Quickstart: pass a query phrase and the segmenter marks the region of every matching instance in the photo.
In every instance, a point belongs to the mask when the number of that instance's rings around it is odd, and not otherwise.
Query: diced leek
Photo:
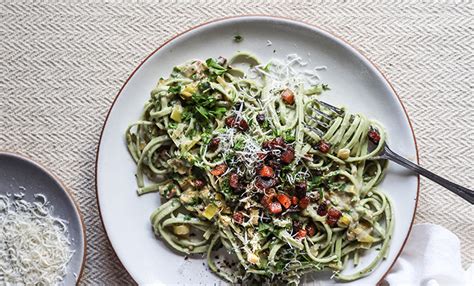
[[[202,214],[206,219],[211,220],[215,215],[218,212],[219,208],[215,205],[213,204],[209,204],[205,209],[203,213]]]
[[[259,264],[260,260],[260,258],[256,255],[253,253],[248,253],[247,257],[247,261],[252,264],[256,265]]]
[[[343,227],[344,227],[344,228],[349,226],[352,220],[351,216],[347,215],[349,214],[344,214],[339,218],[338,222],[338,226]]]
[[[373,243],[374,241],[374,237],[368,234],[364,235],[361,235],[357,237],[357,239],[359,242],[368,243]]]
[[[172,112],[170,116],[171,119],[177,122],[181,122],[183,109],[181,105],[177,104],[173,106]]]
[[[186,99],[192,97],[192,93],[193,95],[197,90],[196,85],[193,83],[189,84],[187,84],[183,90],[182,90],[180,94]]]
[[[188,189],[182,193],[180,197],[179,197],[181,202],[185,204],[189,204],[194,202],[197,198],[198,196],[198,192],[193,190],[190,188]]]
[[[184,224],[180,224],[182,225],[173,225],[173,231],[176,235],[181,236],[185,236],[189,234],[190,230],[189,226]]]
[[[231,220],[232,219],[228,216],[220,216],[220,220],[223,226],[228,226],[230,224]]]
[[[250,212],[250,221],[252,225],[258,225],[259,214],[259,210],[257,209],[251,209]]]

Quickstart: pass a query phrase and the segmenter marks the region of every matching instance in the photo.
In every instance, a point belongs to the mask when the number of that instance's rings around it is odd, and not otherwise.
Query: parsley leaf
[[[211,58],[210,58],[206,60],[206,64],[211,74],[220,75],[224,74],[227,70],[227,69],[218,64],[217,61]]]
[[[234,39],[234,42],[239,43],[243,41],[243,37],[241,35],[237,34],[238,35],[235,35],[233,39]]]

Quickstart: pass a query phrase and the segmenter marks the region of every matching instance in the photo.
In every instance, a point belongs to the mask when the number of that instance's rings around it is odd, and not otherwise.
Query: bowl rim
[[[95,172],[95,181],[96,201],[103,230],[110,245],[119,262],[135,283],[137,282],[125,266],[121,259],[116,253],[112,243],[106,230],[101,210],[98,192],[98,181],[97,179],[100,148],[105,127],[108,121],[111,112],[118,98],[130,80],[148,59],[168,44],[177,38],[204,26],[222,22],[243,19],[262,19],[277,20],[296,24],[306,26],[324,33],[342,42],[355,51],[363,58],[369,62],[372,66],[383,78],[397,98],[402,108],[408,122],[412,135],[414,143],[416,156],[416,163],[419,164],[419,152],[416,138],[412,123],[409,117],[407,110],[400,97],[388,79],[378,66],[372,61],[360,50],[346,40],[339,36],[314,24],[308,22],[287,17],[263,14],[243,14],[245,15],[232,16],[213,19],[191,27],[169,38],[144,58],[134,70],[132,71],[115,96],[108,110],[102,126],[96,151]],[[400,249],[392,263],[376,285],[380,285],[393,267],[401,254],[406,244],[411,232],[414,223],[416,212],[418,207],[420,191],[420,176],[416,174],[417,178],[417,189],[415,205],[407,234],[402,244]]]
[[[51,177],[55,181],[59,184],[60,187],[64,190],[66,195],[73,204],[75,208],[75,210],[79,217],[82,232],[83,242],[82,246],[83,250],[83,257],[82,255],[80,270],[77,276],[75,285],[79,285],[83,275],[86,261],[87,253],[87,246],[86,227],[84,221],[83,215],[78,204],[69,188],[64,184],[62,180],[51,171],[42,164],[44,163],[39,163],[28,156],[22,153],[15,151],[4,151],[0,150],[0,156],[3,155],[14,157],[25,161],[33,165],[41,170]]]

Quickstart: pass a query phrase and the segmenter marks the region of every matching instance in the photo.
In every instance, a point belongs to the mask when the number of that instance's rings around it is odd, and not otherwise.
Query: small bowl
[[[71,248],[74,252],[73,256],[68,264],[67,274],[61,282],[64,285],[72,285],[77,284],[80,278],[84,267],[85,257],[85,229],[81,213],[71,194],[66,188],[53,174],[43,167],[29,159],[14,153],[0,152],[0,194],[4,195],[8,194],[25,193],[24,199],[31,202],[35,200],[34,195],[39,193],[45,195],[53,209],[53,215],[69,222],[68,227],[69,236],[71,243]]]

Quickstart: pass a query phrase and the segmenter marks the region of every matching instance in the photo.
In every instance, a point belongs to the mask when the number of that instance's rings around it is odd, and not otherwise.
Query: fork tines
[[[317,100],[314,100],[314,103],[318,104],[319,106],[323,106],[333,112],[327,113],[309,104],[309,109],[314,112],[314,113],[322,117],[320,118],[315,117],[317,116],[307,115],[308,118],[313,121],[317,125],[313,126],[305,124],[306,127],[317,134],[318,136],[322,137],[330,127],[334,119],[344,114],[344,110],[331,105],[325,102]],[[322,121],[326,120],[327,122]]]

